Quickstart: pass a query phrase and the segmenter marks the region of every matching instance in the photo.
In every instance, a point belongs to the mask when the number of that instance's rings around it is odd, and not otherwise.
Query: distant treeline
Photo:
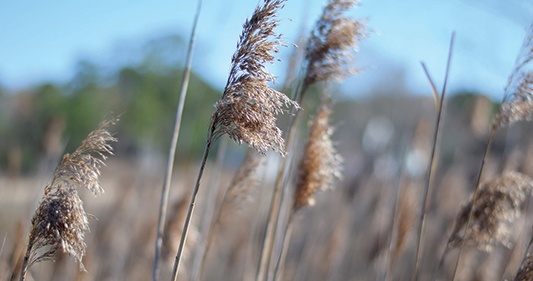
[[[117,128],[122,149],[129,153],[136,153],[147,146],[160,151],[168,150],[181,84],[182,69],[171,59],[165,64],[165,52],[169,52],[169,37],[148,43],[148,51],[144,51],[137,65],[120,67],[111,72],[87,60],[78,63],[73,78],[63,84],[53,83],[44,83],[31,89],[8,94],[0,91],[0,170],[11,172],[16,171],[31,172],[42,157],[56,157],[66,151],[71,151],[105,116],[121,114],[121,120]],[[189,84],[189,90],[185,105],[183,124],[180,139],[180,152],[201,150],[204,144],[207,125],[215,103],[220,94],[197,76],[193,74]],[[173,40],[175,52],[182,53],[183,49]]]

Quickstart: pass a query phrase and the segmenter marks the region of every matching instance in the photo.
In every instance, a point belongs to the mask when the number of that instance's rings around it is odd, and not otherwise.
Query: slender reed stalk
[[[198,0],[197,9],[190,38],[185,67],[182,79],[182,83],[180,91],[180,96],[177,109],[171,145],[168,156],[166,170],[165,169],[164,182],[161,196],[157,228],[157,235],[155,245],[155,251],[152,275],[152,280],[155,281],[159,280],[159,268],[161,252],[161,248],[163,243],[163,237],[168,206],[168,201],[170,190],[170,186],[172,178],[172,174],[177,143],[179,135],[185,100],[187,92],[190,75],[197,28],[202,5],[202,0]]]
[[[284,232],[282,236],[282,249],[280,255],[276,260],[274,268],[273,280],[283,280],[283,267],[285,263],[291,239],[294,227],[294,222],[293,224],[294,216],[292,212],[291,212],[288,219]]]
[[[117,122],[117,117],[102,122],[84,139],[76,150],[71,154],[65,154],[55,170],[51,183],[45,187],[45,193],[40,204],[33,217],[29,240],[23,261],[19,280],[24,281],[29,267],[36,263],[53,259],[58,250],[68,253],[79,263],[80,270],[85,270],[81,260],[86,251],[86,245],[84,241],[85,232],[89,230],[88,218],[77,190],[81,188],[87,188],[96,196],[104,192],[98,181],[101,167],[105,165],[104,161],[108,155],[112,155],[112,148],[110,143],[117,141],[107,129]]]
[[[426,214],[429,206],[428,202],[429,196],[430,186],[432,182],[435,158],[440,129],[441,120],[447,84],[453,51],[453,48],[455,33],[452,33],[450,43],[445,76],[442,90],[438,104],[437,116],[433,138],[432,150],[428,166],[426,182],[424,188],[422,197],[423,199],[420,209],[420,221],[418,225],[416,236],[418,240],[415,251],[416,255],[415,266],[413,274],[413,280],[418,280],[418,272],[422,255],[422,246],[426,220]],[[428,73],[427,69],[423,63],[422,65],[426,73]]]
[[[292,101],[282,93],[268,87],[267,82],[274,82],[274,76],[266,71],[265,63],[273,62],[275,58],[271,52],[278,52],[277,46],[281,44],[274,30],[278,23],[276,19],[276,12],[283,7],[284,0],[266,0],[256,8],[251,18],[244,23],[243,30],[237,45],[237,50],[232,57],[231,70],[222,97],[215,105],[216,110],[211,119],[206,146],[192,196],[173,269],[173,280],[177,279],[184,244],[190,224],[201,180],[212,142],[226,134],[238,144],[246,143],[264,155],[270,149],[285,155],[284,149],[285,145],[281,131],[276,124],[276,115],[287,112],[286,107],[294,107],[299,108],[298,104]]]
[[[219,186],[219,179],[222,172],[224,158],[227,150],[228,140],[226,139],[222,139],[219,146],[216,157],[216,162],[215,164],[217,168],[211,173],[208,186],[209,184],[210,191],[207,195],[203,209],[202,218],[200,223],[199,236],[193,259],[191,274],[191,280],[200,280],[202,269],[204,262],[204,258],[207,252],[210,239],[209,239],[213,224],[213,218],[218,205],[217,200],[224,191]]]
[[[472,200],[472,204],[477,201],[482,174],[486,161],[492,147],[493,140],[494,134],[494,127],[492,127],[489,136],[489,140],[487,144],[478,175],[477,179],[476,179],[474,195]],[[452,281],[454,281],[456,277],[458,271],[458,267],[460,263],[464,246],[465,240],[464,238],[461,243],[459,251],[459,255],[457,259],[454,267],[454,271]],[[470,222],[474,208],[470,208],[470,213],[466,221],[466,226],[470,226]],[[468,230],[470,227],[465,227],[463,234],[464,236],[468,236]],[[444,254],[450,253],[447,249]],[[441,259],[444,260],[445,256]]]
[[[504,97],[500,106],[500,111],[493,120],[493,123],[490,129],[489,138],[479,171],[475,186],[474,193],[471,203],[470,212],[465,226],[463,232],[463,237],[468,237],[471,230],[470,224],[473,214],[474,209],[473,207],[478,199],[481,179],[486,160],[491,150],[494,135],[496,130],[510,126],[520,121],[529,121],[533,120],[533,72],[525,70],[524,67],[533,60],[533,24],[531,24],[523,42],[521,51],[518,54],[513,72],[510,74],[506,88]],[[463,239],[461,243],[458,257],[454,269],[453,280],[455,280],[457,273],[466,239]]]
[[[185,245],[191,222],[191,220],[195,205],[200,185],[200,181],[202,177],[213,140],[213,133],[216,127],[212,126],[208,138],[207,142],[201,162],[201,164],[191,198],[186,217],[178,249],[173,268],[172,276],[172,280],[176,281],[178,276],[179,268]]]
[[[356,5],[357,0],[329,0],[321,17],[317,22],[307,43],[305,57],[305,70],[304,79],[299,84],[292,99],[300,105],[309,87],[318,82],[332,81],[339,81],[357,70],[347,67],[353,59],[352,50],[356,48],[358,43],[366,34],[364,22],[351,19],[344,16],[344,12]],[[288,161],[285,157],[281,161],[269,210],[259,265],[255,280],[258,281],[267,279],[274,246],[274,241],[283,203],[283,195],[282,188],[285,181],[285,174],[288,167]],[[294,141],[295,131],[294,126],[297,122],[299,114],[295,112],[294,117],[289,119],[286,142],[289,149]]]

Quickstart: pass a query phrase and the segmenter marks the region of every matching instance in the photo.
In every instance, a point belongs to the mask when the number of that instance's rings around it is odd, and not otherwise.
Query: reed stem
[[[191,69],[193,53],[196,39],[197,28],[202,5],[202,0],[198,0],[198,4],[196,13],[190,38],[185,67],[182,79],[182,83],[180,91],[180,95],[173,132],[164,178],[164,184],[161,196],[157,228],[157,235],[155,245],[155,251],[152,275],[152,280],[155,281],[159,280],[159,269],[161,250],[165,225],[167,214],[169,194],[176,149],[178,140],[182,118],[185,99],[187,92]]]
[[[207,141],[201,162],[201,165],[197,177],[196,182],[191,198],[182,233],[178,250],[173,267],[172,278],[173,281],[176,281],[179,272],[179,268],[182,260],[183,252],[190,226],[191,220],[193,214],[197,196],[199,191],[200,185],[200,181],[202,177],[205,167],[211,146],[216,137],[214,137],[215,125],[213,121],[210,128]]]
[[[479,171],[475,186],[475,189],[468,218],[465,228],[462,236],[466,238],[462,240],[459,251],[459,255],[457,259],[454,267],[454,271],[452,281],[456,279],[458,268],[461,260],[464,247],[467,236],[468,238],[468,233],[470,226],[472,216],[474,209],[475,203],[479,196],[479,192],[482,174],[487,158],[492,146],[495,129],[492,125],[490,132],[489,138]]]
[[[418,225],[417,234],[418,242],[416,246],[416,252],[415,269],[413,275],[413,279],[414,281],[418,280],[418,272],[422,255],[422,250],[423,236],[426,224],[426,215],[428,208],[429,191],[433,176],[433,170],[439,134],[444,101],[451,62],[455,33],[452,33],[449,50],[449,51],[444,82],[442,91],[438,105],[437,117],[433,137],[432,151],[431,153],[425,186],[423,192],[423,203],[421,204],[420,217],[420,222]],[[427,70],[424,64],[422,64],[426,72],[427,74]]]

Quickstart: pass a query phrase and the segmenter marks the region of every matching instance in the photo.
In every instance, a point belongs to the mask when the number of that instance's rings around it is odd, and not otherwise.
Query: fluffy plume
[[[409,190],[403,189],[399,200],[398,215],[398,222],[396,226],[397,235],[396,242],[394,248],[392,252],[392,264],[394,264],[397,260],[404,248],[409,236],[410,231],[414,224],[415,218],[415,212],[412,201],[413,195]]]
[[[516,277],[512,280],[517,281],[528,281],[533,280],[533,240],[531,240],[524,258],[518,271]]]
[[[84,234],[89,228],[87,215],[83,207],[83,203],[79,197],[77,188],[86,188],[96,195],[104,192],[98,181],[100,170],[107,156],[112,154],[110,143],[117,141],[107,129],[118,121],[118,119],[111,119],[103,122],[83,140],[78,148],[71,154],[66,154],[56,168],[51,184],[45,186],[45,193],[39,207],[33,217],[28,247],[25,259],[26,264],[23,268],[23,276],[29,266],[38,262],[53,259],[56,252],[60,249],[71,256],[80,264],[80,268],[84,269],[81,260],[85,253],[86,245],[84,241]]]
[[[510,230],[510,225],[521,215],[523,204],[531,193],[533,183],[532,179],[525,175],[517,172],[505,172],[494,178],[480,187],[478,198],[473,207],[473,211],[469,229],[465,230],[472,204],[472,197],[469,201],[461,210],[456,220],[454,229],[448,243],[450,247],[459,247],[464,239],[467,246],[473,246],[486,251],[491,251],[494,245],[502,244],[507,247],[509,246]]]
[[[341,178],[341,170],[342,158],[338,155],[331,137],[333,130],[329,123],[331,113],[330,102],[325,98],[322,102],[317,114],[312,121],[310,128],[310,133],[305,148],[303,157],[298,167],[298,176],[293,206],[293,210],[296,211],[305,206],[310,206],[314,204],[314,195],[317,191],[326,189],[333,186],[335,179]]]
[[[221,99],[215,104],[216,110],[212,117],[213,126],[216,130],[213,137],[217,137],[226,134],[240,145],[243,141],[263,154],[270,149],[284,154],[284,142],[281,131],[276,124],[276,116],[287,111],[286,107],[292,106],[298,108],[299,106],[282,93],[268,87],[267,83],[274,81],[274,76],[266,70],[265,64],[275,61],[272,52],[278,52],[277,47],[280,43],[279,36],[275,34],[274,30],[278,23],[275,17],[277,10],[282,7],[283,0],[272,1],[266,0],[262,6],[257,7],[252,17],[245,22],[236,51],[232,58],[230,74]]]
[[[305,88],[317,82],[329,80],[341,80],[356,70],[347,68],[347,66],[353,59],[352,51],[356,48],[358,43],[365,35],[365,27],[363,21],[357,21],[343,16],[343,13],[356,5],[357,0],[329,0],[327,5],[324,9],[321,17],[317,22],[308,42],[306,50],[307,70],[304,80],[304,88]]]
[[[514,71],[512,73],[509,78],[508,84],[506,87],[504,100],[500,108],[500,112],[495,118],[493,124],[493,128],[497,129],[500,128],[510,126],[516,122],[521,121],[529,121],[533,120],[533,71],[527,70],[528,66],[533,59],[533,25],[532,23],[524,40],[521,51],[518,56]],[[532,69],[530,65],[528,69]]]

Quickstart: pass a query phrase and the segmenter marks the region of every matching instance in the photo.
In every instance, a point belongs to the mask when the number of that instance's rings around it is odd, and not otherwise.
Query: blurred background
[[[86,209],[105,221],[94,226],[89,244],[88,265],[88,273],[77,280],[148,280],[150,272],[158,200],[174,121],[187,45],[196,7],[196,1],[75,1],[0,1],[0,241],[7,245],[0,258],[0,275],[20,257],[31,216],[62,154],[76,148],[80,141],[106,116],[122,114],[117,133],[116,155],[103,170],[102,180],[107,192],[103,199],[88,199]],[[379,270],[392,226],[390,219],[400,186],[414,207],[419,200],[416,190],[422,186],[429,156],[435,113],[435,107],[429,84],[420,66],[421,61],[426,63],[439,89],[442,85],[451,34],[456,31],[456,41],[449,80],[437,185],[446,187],[431,196],[438,199],[432,216],[443,219],[431,224],[429,238],[439,250],[443,248],[457,208],[467,197],[486,143],[490,120],[497,108],[533,14],[533,2],[516,0],[427,0],[365,0],[349,15],[367,22],[368,36],[358,47],[354,64],[361,72],[332,87],[337,101],[334,112],[336,131],[334,137],[345,160],[345,175],[337,190],[325,194],[295,232],[295,247],[288,253],[287,280],[348,280],[369,280],[383,273]],[[210,117],[226,83],[230,63],[244,20],[250,16],[258,2],[245,0],[205,0],[198,27],[197,45],[177,152],[172,200],[177,211],[181,199],[193,182],[198,160],[203,150]],[[279,78],[274,88],[297,83],[286,78],[290,56],[298,47],[299,37],[308,35],[325,1],[289,0],[280,14],[279,29],[287,46],[281,48],[278,62],[268,67]],[[252,241],[252,265],[257,256],[260,225],[252,223],[255,215],[264,218],[270,194],[264,189],[253,191],[251,197],[260,202],[257,210],[244,216],[255,230],[232,229],[253,238],[239,239],[231,231],[221,234],[221,241],[234,241],[214,250],[213,259],[224,257],[226,262],[211,262],[212,269],[205,278],[215,280],[223,274],[233,281],[250,273],[239,252],[230,257],[230,247],[246,247],[242,241]],[[493,162],[489,163],[487,177],[506,167],[514,167],[533,175],[531,127],[523,125],[497,136]],[[228,185],[243,156],[244,148],[230,142],[224,167],[228,172],[220,183]],[[77,266],[50,269],[47,265],[37,265],[42,281],[60,275],[71,281]],[[342,227],[320,232],[324,220],[335,221],[336,214]],[[440,257],[429,249],[427,274],[431,273]],[[315,250],[328,253],[327,267],[313,254]],[[411,265],[413,253],[406,250],[402,265]],[[263,173],[270,176],[277,167],[267,164]],[[488,258],[478,263],[490,269],[493,261]],[[135,233],[126,241],[116,240],[122,234]],[[262,185],[271,186],[271,177],[265,176]],[[109,257],[108,266],[96,260]],[[513,273],[519,264],[515,261],[508,273]],[[345,203],[330,207],[328,200]],[[304,104],[304,108],[316,105],[316,100]],[[366,243],[369,237],[377,237],[377,241]],[[297,263],[305,253],[306,260]],[[319,217],[322,223],[313,223]]]
[[[145,149],[166,150],[174,115],[186,48],[196,6],[195,1],[161,1],[148,5],[141,1],[110,1],[35,3],[31,1],[3,2],[0,11],[0,156],[2,169],[10,162],[13,170],[32,171],[38,162],[34,158],[45,153],[58,153],[47,138],[58,133],[67,138],[67,145],[75,145],[105,114],[125,112],[121,126],[122,144],[135,151]],[[408,95],[429,96],[431,90],[419,63],[425,61],[436,81],[442,81],[451,31],[458,33],[449,86],[450,93],[468,92],[486,95],[492,100],[499,101],[533,13],[533,5],[527,1],[448,1],[363,1],[350,15],[368,21],[369,37],[360,44],[354,65],[362,71],[338,86],[336,95],[342,99],[357,100],[383,95]],[[206,0],[199,24],[197,47],[193,64],[193,76],[186,107],[186,125],[177,151],[198,151],[194,147],[205,134],[203,127],[212,111],[212,105],[220,95],[228,74],[230,59],[241,31],[241,25],[255,7],[257,1],[222,1]],[[299,37],[308,33],[324,5],[323,1],[289,1],[281,12],[279,29],[287,46],[278,57],[283,61],[269,67],[279,80],[278,87],[285,81],[288,58],[294,51]]]

